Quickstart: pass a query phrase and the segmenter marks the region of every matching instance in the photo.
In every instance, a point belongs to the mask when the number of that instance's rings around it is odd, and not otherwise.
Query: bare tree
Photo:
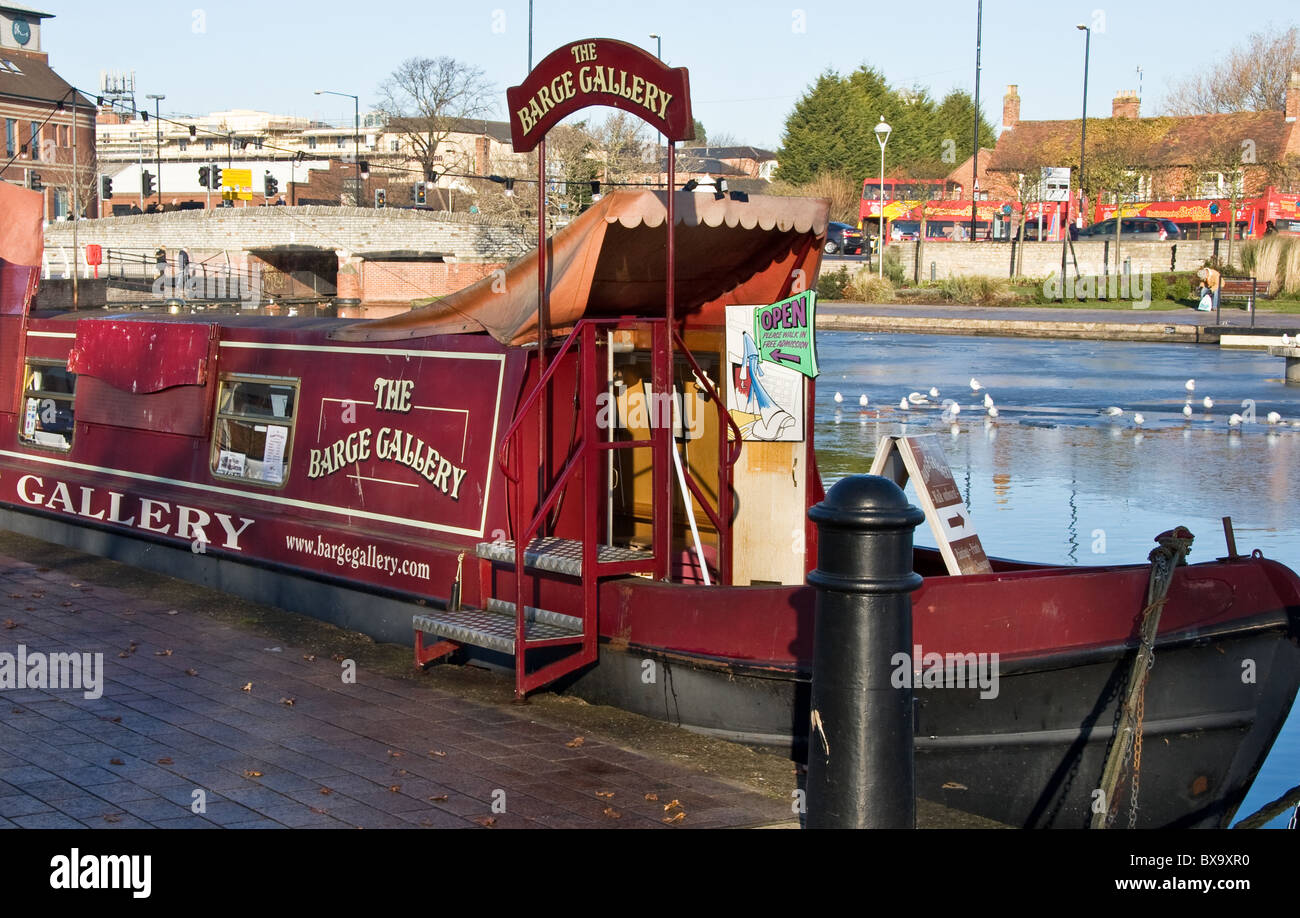
[[[456,166],[439,160],[439,147],[464,119],[484,118],[490,113],[494,88],[486,79],[482,69],[445,56],[434,59],[414,57],[404,61],[380,87],[379,109],[385,117],[389,131],[401,135],[402,146],[409,150],[411,158],[419,163],[426,181],[435,181],[435,172]]]
[[[1252,33],[1243,45],[1235,47],[1222,60],[1206,65],[1202,71],[1173,85],[1164,105],[1170,114],[1184,115],[1224,113],[1243,111],[1278,111],[1283,109],[1287,82],[1292,71],[1300,68],[1300,27],[1292,27]]]

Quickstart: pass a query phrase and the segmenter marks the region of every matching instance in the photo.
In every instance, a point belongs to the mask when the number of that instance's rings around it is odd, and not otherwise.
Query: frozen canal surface
[[[1283,361],[1258,351],[1223,350],[1212,346],[901,335],[831,332],[818,335],[817,454],[825,485],[846,475],[868,471],[879,437],[888,433],[937,434],[989,555],[1068,564],[1144,563],[1157,533],[1184,524],[1196,535],[1191,561],[1211,559],[1226,553],[1221,516],[1232,516],[1239,552],[1255,549],[1300,571],[1300,426],[1300,386],[1283,384]],[[1239,813],[1239,819],[1300,783],[1300,707],[1298,703]],[[901,410],[899,403],[913,392],[930,401]],[[961,411],[944,419],[944,402],[955,399]],[[982,400],[991,396],[999,416],[990,419]],[[917,543],[933,544],[927,527],[917,530]],[[984,388],[975,394],[968,383],[973,376]],[[1115,418],[1102,413],[1113,406],[1125,412]],[[1244,417],[1236,428],[1228,422],[1234,412]],[[1190,394],[1193,417],[1182,414]],[[1281,423],[1269,424],[1269,412],[1280,414]],[[1284,816],[1269,825],[1285,826]]]

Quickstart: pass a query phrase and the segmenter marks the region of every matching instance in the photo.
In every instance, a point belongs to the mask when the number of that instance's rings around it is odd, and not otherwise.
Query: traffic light
[[[211,170],[211,182],[210,189],[216,190],[222,187],[222,169],[216,164],[212,164],[210,168]]]
[[[153,174],[146,170],[141,172],[141,192],[143,196],[147,197],[155,193],[154,177]]]
[[[382,188],[374,190],[374,206],[377,208],[381,208],[386,206],[386,190]]]
[[[267,170],[264,175],[264,197],[269,198],[278,193],[278,180]]]
[[[43,191],[43,186],[40,173],[34,172],[29,172],[29,184],[30,190],[37,191]]]
[[[422,182],[413,186],[413,197],[417,205],[422,205],[426,204],[426,191],[425,184]]]
[[[112,178],[106,174],[101,177],[101,200],[107,200],[113,198],[112,183]]]
[[[198,171],[199,177],[199,183],[202,188],[207,189],[211,188],[211,166],[201,166]]]

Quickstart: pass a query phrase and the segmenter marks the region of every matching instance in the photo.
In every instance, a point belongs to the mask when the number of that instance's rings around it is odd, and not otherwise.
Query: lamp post
[[[662,60],[661,47],[662,40],[660,35],[656,33],[651,33],[649,37],[656,40],[656,57],[660,60]],[[656,133],[656,161],[657,157],[658,147],[663,135]],[[604,177],[608,180],[608,174]]]
[[[874,129],[881,151],[880,191],[879,240],[878,250],[879,260],[879,276],[883,279],[883,258],[885,243],[884,231],[885,209],[884,190],[885,160],[885,148],[892,130],[882,115],[879,122]]]
[[[162,210],[161,169],[161,132],[160,109],[160,101],[166,98],[164,94],[149,94],[145,97],[155,101],[156,143],[156,166],[157,176],[156,187],[159,209]]]
[[[354,99],[354,164],[356,172],[355,189],[356,206],[362,206],[363,197],[362,192],[359,153],[359,99],[357,95],[333,91],[316,90],[315,95],[328,94]]]
[[[1090,27],[1084,24],[1078,24],[1075,28],[1085,32],[1085,62],[1083,92],[1083,108],[1081,122],[1081,136],[1079,182],[1079,197],[1080,215],[1082,216],[1084,197],[1084,175],[1086,132],[1086,116],[1088,77],[1090,50]]]
[[[977,233],[978,171],[979,153],[980,89],[982,32],[982,0],[979,1],[977,15],[976,72],[975,77],[973,147],[972,167],[973,171],[970,241],[976,241]]]

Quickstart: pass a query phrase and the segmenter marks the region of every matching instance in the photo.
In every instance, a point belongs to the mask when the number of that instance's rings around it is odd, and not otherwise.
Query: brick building
[[[97,180],[94,137],[94,103],[78,93],[52,69],[41,44],[42,21],[53,15],[16,4],[0,3],[0,124],[4,125],[0,180],[44,191],[46,220],[59,220],[71,215],[75,198],[83,214],[97,215]]]
[[[1300,190],[1300,72],[1293,72],[1288,82],[1284,111],[1244,112],[1188,116],[1141,117],[1139,96],[1124,90],[1114,96],[1110,119],[1088,118],[1085,188],[1101,204],[1119,202],[1257,197],[1271,186],[1283,192]],[[1003,128],[988,169],[1004,175],[1012,188],[1023,174],[1036,174],[1041,167],[1079,168],[1081,124],[1079,120],[1021,121],[1018,88],[1012,85],[1004,97]]]

